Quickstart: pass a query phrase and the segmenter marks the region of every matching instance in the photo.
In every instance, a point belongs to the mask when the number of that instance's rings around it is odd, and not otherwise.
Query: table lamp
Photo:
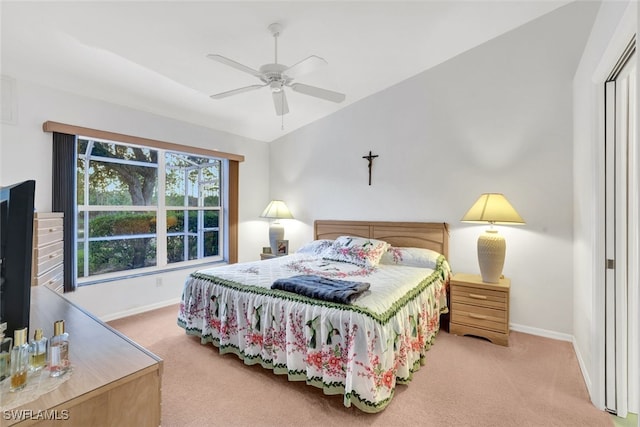
[[[483,282],[492,283],[498,283],[501,276],[504,263],[506,248],[506,243],[504,237],[498,234],[497,230],[493,229],[493,224],[518,225],[526,224],[525,222],[508,201],[503,194],[497,193],[484,193],[479,198],[463,217],[461,222],[478,223],[488,223],[492,226],[485,233],[479,236],[477,244],[478,258],[479,265]]]
[[[269,231],[269,240],[272,254],[277,254],[276,241],[284,239],[284,228],[279,221],[281,219],[294,219],[291,213],[284,202],[280,200],[273,200],[267,206],[260,216],[264,218],[276,219],[270,224]]]

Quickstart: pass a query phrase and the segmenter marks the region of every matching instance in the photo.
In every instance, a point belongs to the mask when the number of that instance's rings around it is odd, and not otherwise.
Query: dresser
[[[30,322],[31,328],[42,328],[46,337],[53,335],[53,323],[62,318],[65,322],[65,329],[69,334],[69,356],[72,370],[69,377],[55,389],[19,406],[3,410],[0,419],[0,427],[19,425],[78,427],[102,427],[121,426],[156,427],[160,425],[162,359],[138,345],[46,286],[31,287],[31,299]],[[12,393],[7,391],[5,395],[0,395],[0,406],[11,405]],[[56,418],[36,418],[37,414]]]
[[[471,335],[485,338],[496,344],[508,346],[509,334],[509,314],[510,280],[502,277],[497,284],[483,282],[480,275],[458,273],[453,276],[450,283],[450,333],[457,335]]]
[[[33,247],[32,264],[32,286],[43,285],[62,293],[63,281],[63,213],[46,213],[36,212],[34,216]]]

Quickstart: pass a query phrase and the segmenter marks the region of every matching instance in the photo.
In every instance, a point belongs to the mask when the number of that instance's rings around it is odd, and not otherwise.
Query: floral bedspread
[[[262,261],[230,265],[199,271],[191,275],[185,283],[177,322],[187,333],[199,336],[203,344],[211,342],[223,353],[234,353],[248,364],[260,364],[278,374],[287,374],[290,380],[301,380],[323,389],[326,394],[343,394],[345,407],[353,405],[366,412],[378,412],[385,408],[393,397],[396,384],[409,383],[413,374],[424,362],[425,353],[430,348],[439,329],[440,313],[447,311],[445,283],[449,280],[450,269],[444,257],[439,258],[435,269],[390,265],[363,267],[341,262],[329,261],[307,255],[295,254]],[[269,288],[276,279],[298,274],[315,274],[323,276],[370,283],[370,290],[350,305],[328,302]]]

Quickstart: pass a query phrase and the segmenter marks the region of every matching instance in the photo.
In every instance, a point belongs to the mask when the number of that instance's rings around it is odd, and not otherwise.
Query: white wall
[[[458,221],[482,192],[503,192],[527,222],[525,227],[498,227],[508,241],[504,274],[512,279],[511,300],[511,322],[514,328],[570,340],[573,326],[572,217],[572,92],[571,81],[597,8],[595,3],[570,5],[465,53],[443,64],[271,143],[271,195],[286,200],[297,220],[287,223],[287,234],[293,249],[312,237],[313,219],[328,219],[445,221],[451,224],[450,260],[454,271],[477,273],[476,240],[484,227],[463,225]],[[373,162],[373,185],[368,187],[366,161],[361,158],[371,150],[380,156]]]
[[[573,178],[574,192],[574,311],[573,321],[574,344],[592,400],[597,407],[604,408],[604,344],[603,339],[604,317],[602,302],[604,297],[604,278],[601,266],[604,261],[604,253],[598,249],[602,241],[602,223],[603,167],[603,84],[612,67],[637,29],[636,2],[603,2],[598,14],[574,79],[574,146],[573,153],[574,174]]]
[[[269,172],[268,155],[268,144],[147,113],[70,94],[22,81],[17,76],[10,76],[16,79],[17,124],[0,124],[0,185],[7,185],[27,179],[36,179],[36,209],[43,212],[51,211],[52,134],[42,132],[42,124],[48,120],[187,145],[217,149],[221,151],[245,155],[245,161],[240,164],[239,232],[239,261],[256,260],[266,239],[268,223],[257,218],[269,201],[267,176]],[[98,316],[108,318],[145,308],[151,308],[179,299],[187,270],[116,282],[110,282],[82,287],[68,297]]]

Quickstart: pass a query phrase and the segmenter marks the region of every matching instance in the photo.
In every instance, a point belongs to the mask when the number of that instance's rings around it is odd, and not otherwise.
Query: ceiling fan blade
[[[288,105],[286,97],[284,90],[280,90],[279,92],[272,92],[273,99],[277,117],[278,116],[286,115],[289,111]]]
[[[339,103],[345,100],[345,94],[324,89],[299,83],[294,83],[290,85],[292,90],[308,95],[334,102]]]
[[[220,55],[214,54],[208,54],[207,57],[208,58],[226,65],[236,69],[260,78],[262,75],[261,71],[256,70],[225,57]]]
[[[267,85],[253,85],[245,87],[219,93],[218,94],[210,95],[211,98],[215,99],[219,99],[234,95],[245,92],[259,89],[266,86]]]
[[[283,74],[290,78],[294,79],[300,76],[311,72],[323,66],[327,65],[327,61],[322,58],[315,55],[311,55],[295,64],[290,67],[283,72]]]

